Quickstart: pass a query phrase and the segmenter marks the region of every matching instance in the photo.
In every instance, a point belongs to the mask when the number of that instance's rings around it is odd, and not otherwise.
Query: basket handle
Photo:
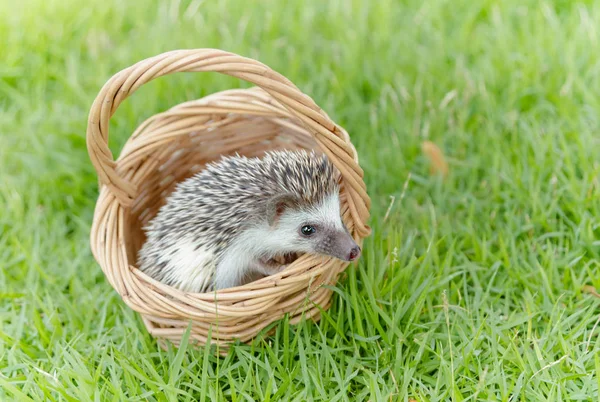
[[[89,114],[86,138],[88,152],[98,175],[100,183],[107,186],[109,190],[119,201],[122,206],[129,207],[137,193],[135,186],[119,174],[116,163],[108,146],[109,122],[119,105],[130,95],[147,82],[164,75],[179,72],[217,72],[245,80],[258,86],[268,93],[292,114],[300,120],[342,175],[347,192],[351,212],[359,235],[366,236],[371,230],[365,225],[369,215],[370,201],[363,179],[363,172],[357,162],[356,152],[345,132],[334,123],[315,103],[312,99],[300,91],[291,81],[258,61],[217,49],[191,49],[170,51],[141,61],[115,74],[103,87],[93,103]]]

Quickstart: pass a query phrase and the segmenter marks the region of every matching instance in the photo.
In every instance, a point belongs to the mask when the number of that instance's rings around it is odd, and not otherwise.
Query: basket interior
[[[261,90],[254,88],[249,90],[236,90],[215,94],[207,98],[181,104],[163,113],[155,115],[143,123],[127,142],[117,162],[117,166],[137,187],[137,196],[127,216],[126,248],[130,266],[137,266],[137,254],[145,240],[143,228],[155,216],[169,194],[173,191],[176,184],[201,171],[206,164],[219,159],[223,155],[239,154],[250,157],[259,156],[270,150],[318,149],[314,139],[298,121],[292,117]]]

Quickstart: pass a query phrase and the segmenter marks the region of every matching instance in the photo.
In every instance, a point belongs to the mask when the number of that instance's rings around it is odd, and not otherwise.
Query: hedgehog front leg
[[[267,276],[272,275],[278,273],[282,271],[290,265],[288,264],[282,263],[275,259],[271,258],[272,259],[260,259],[257,261],[256,268],[257,270]]]
[[[219,263],[216,268],[215,279],[215,288],[220,289],[229,288],[241,285],[248,272],[251,271],[254,265],[252,259],[245,252],[240,252],[235,248],[227,250],[223,259]]]

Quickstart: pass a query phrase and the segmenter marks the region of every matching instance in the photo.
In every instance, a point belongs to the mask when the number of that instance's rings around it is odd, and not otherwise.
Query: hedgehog
[[[262,157],[224,156],[218,161],[207,164],[202,171],[179,183],[154,218],[144,228],[146,239],[138,255],[138,266],[144,273],[161,282],[184,291],[200,293],[238,286],[260,277],[272,275],[286,268],[291,260],[304,253],[328,256],[350,262],[360,257],[361,250],[342,221],[340,206],[339,187],[334,167],[325,154],[302,151],[267,151]]]

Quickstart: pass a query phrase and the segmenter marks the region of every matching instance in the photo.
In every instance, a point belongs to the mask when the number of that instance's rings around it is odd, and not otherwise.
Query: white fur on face
[[[334,192],[323,200],[323,202],[316,206],[310,213],[314,222],[323,223],[327,226],[341,231],[346,230],[341,219],[339,193]]]
[[[345,230],[340,215],[339,195],[335,193],[326,198],[320,203],[308,209],[302,210],[288,210],[283,213],[276,224],[275,228],[265,227],[262,231],[261,236],[266,247],[265,252],[271,252],[272,255],[290,252],[298,252],[311,253],[315,251],[312,242],[308,241],[301,236],[299,231],[303,224],[317,224],[330,229]]]
[[[321,203],[309,209],[285,211],[273,229],[266,221],[241,233],[231,244],[224,253],[224,257],[216,268],[215,285],[216,290],[240,285],[246,275],[255,270],[260,271],[259,260],[272,258],[277,255],[291,252],[310,253],[315,252],[310,242],[302,239],[299,230],[303,224],[312,223],[328,227],[332,229],[343,231],[344,227],[340,215],[340,208],[339,195],[335,193],[325,198]]]
[[[308,242],[303,242],[299,230],[303,224],[312,223],[343,231],[344,227],[340,215],[339,195],[335,193],[325,198],[321,203],[307,210],[297,210],[285,211],[278,220],[274,228],[269,226],[267,222],[261,224],[244,232],[235,242],[235,246],[230,248],[252,255],[266,256],[270,257],[287,252],[304,252],[309,253],[313,251]]]
[[[240,285],[246,276],[253,271],[264,272],[261,268],[260,259],[268,259],[276,255],[294,250],[303,251],[298,249],[298,243],[291,236],[282,233],[278,230],[274,230],[265,222],[243,232],[233,241],[227,250],[225,250],[223,258],[217,267],[215,282],[215,288],[220,289],[232,287]]]
[[[294,211],[284,212],[280,219],[278,226],[283,232],[288,233],[292,230],[297,233],[300,226],[307,223],[312,223],[343,231],[344,227],[340,214],[340,202],[338,193],[335,192],[324,198],[322,202],[314,206],[307,210]]]

